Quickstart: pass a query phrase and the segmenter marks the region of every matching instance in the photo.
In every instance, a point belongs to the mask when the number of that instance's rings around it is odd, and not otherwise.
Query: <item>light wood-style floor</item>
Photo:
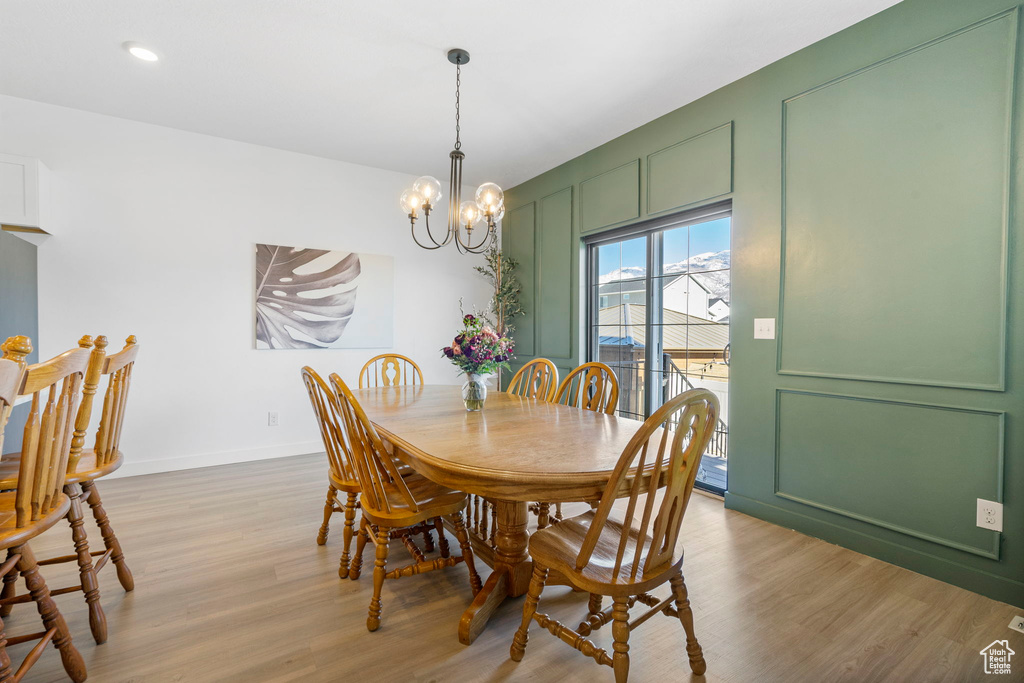
[[[371,586],[369,572],[358,583],[336,577],[342,523],[336,520],[327,546],[315,545],[326,485],[324,456],[302,456],[101,482],[104,499],[137,581],[135,593],[123,594],[112,571],[100,577],[111,638],[101,647],[93,643],[80,593],[57,597],[94,682],[233,681],[252,683],[277,681],[611,681],[613,674],[534,626],[524,661],[517,665],[508,658],[509,643],[520,619],[522,599],[505,603],[473,646],[460,646],[455,633],[459,617],[471,598],[464,566],[384,583],[384,621],[378,633],[367,633],[365,621]],[[687,557],[684,569],[707,662],[709,682],[964,681],[985,679],[978,651],[998,637],[1024,654],[1024,635],[1007,629],[1015,608],[723,508],[720,501],[695,494],[683,526]],[[631,681],[690,680],[679,621],[659,616],[633,632]],[[540,609],[570,624],[586,611],[586,596],[557,587],[546,590]],[[33,544],[39,558],[69,553],[69,535],[62,525]],[[65,681],[56,651],[49,648],[28,678],[32,681]],[[7,623],[9,635],[39,630],[33,606],[19,605]],[[74,578],[68,565],[42,568],[50,586],[66,585]],[[610,629],[601,629],[594,640],[610,648]],[[397,542],[391,556],[403,564],[408,555]],[[10,648],[18,662],[29,644]]]

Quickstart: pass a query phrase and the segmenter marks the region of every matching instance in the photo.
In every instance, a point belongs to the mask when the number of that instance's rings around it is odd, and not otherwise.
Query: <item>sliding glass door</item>
[[[663,219],[588,241],[588,359],[601,361],[612,367],[620,383],[618,415],[643,420],[671,397],[698,386],[712,390],[719,398],[723,409],[712,441],[703,458],[697,481],[700,487],[721,493],[727,489],[730,272],[730,239],[731,217],[728,207],[721,206]]]

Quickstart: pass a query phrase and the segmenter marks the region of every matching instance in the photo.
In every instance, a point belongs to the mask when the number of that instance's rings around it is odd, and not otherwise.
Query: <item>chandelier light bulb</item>
[[[484,183],[477,189],[475,197],[476,202],[483,213],[494,215],[503,205],[504,194],[500,187],[494,183]]]
[[[424,203],[423,197],[413,189],[408,189],[401,195],[400,204],[403,211],[408,214],[414,216]]]
[[[482,213],[476,203],[470,200],[461,202],[459,214],[461,224],[469,228],[480,222],[482,218]]]
[[[437,179],[431,176],[423,176],[415,180],[413,187],[413,191],[420,195],[424,201],[436,206],[438,202],[442,197],[441,184]]]

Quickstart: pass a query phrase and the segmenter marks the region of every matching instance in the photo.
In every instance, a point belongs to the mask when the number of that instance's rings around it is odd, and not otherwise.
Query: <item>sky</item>
[[[663,244],[664,254],[664,263],[669,264],[679,262],[696,255],[709,252],[718,252],[730,249],[730,217],[665,231]],[[646,267],[646,238],[639,237],[623,242],[606,245],[599,248],[599,273],[605,275],[621,267]]]

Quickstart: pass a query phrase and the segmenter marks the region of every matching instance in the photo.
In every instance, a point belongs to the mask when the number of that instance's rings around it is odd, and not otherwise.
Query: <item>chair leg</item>
[[[706,672],[707,666],[702,650],[695,635],[693,616],[688,597],[688,593],[681,573],[676,573],[670,580],[680,621],[686,634],[686,647],[691,669],[695,675],[702,675]]]
[[[0,599],[7,599],[15,596],[17,587],[16,583],[19,575],[17,568],[15,566],[8,574],[3,577],[3,586],[0,592]],[[9,616],[13,608],[13,604],[5,604],[0,607],[0,618],[5,618]],[[8,558],[14,553],[13,550],[8,550]]]
[[[426,553],[430,553],[434,551],[435,545],[429,526],[429,522],[424,522],[422,534],[424,542],[424,548]]]
[[[522,623],[514,636],[510,651],[511,659],[518,662],[522,660],[528,640],[528,633],[533,617],[536,612],[541,594],[548,576],[548,569],[535,561],[533,575],[528,589],[526,601],[524,605]]]
[[[115,565],[117,575],[120,582],[125,591],[132,591],[134,587],[134,580],[132,574],[125,561],[124,555],[119,542],[110,524],[95,483],[90,481],[81,483],[96,522],[100,529],[105,548],[112,550],[111,558]]]
[[[613,667],[616,683],[626,683],[628,678],[629,662],[628,650],[629,626],[628,621],[629,615],[628,596],[614,596],[613,601],[612,615],[613,621],[612,626],[613,640]]]
[[[347,496],[347,500],[344,507],[345,520],[343,532],[343,550],[340,561],[339,568],[339,574],[340,578],[347,578],[350,571],[349,567],[350,560],[349,553],[353,532],[356,509],[357,494],[354,492],[349,492]]]
[[[107,641],[107,621],[101,605],[99,587],[92,561],[85,529],[80,486],[76,484],[68,484],[63,488],[70,500],[70,507],[66,517],[70,524],[79,568],[82,588],[88,608],[91,632],[97,645]]]
[[[348,579],[357,580],[361,573],[365,546],[368,540],[368,525],[364,517],[360,521],[360,527],[357,536],[355,553],[348,571]]]
[[[11,661],[6,650],[7,639],[3,622],[0,619],[0,683],[7,683],[13,680],[13,673],[11,667]]]
[[[443,520],[439,517],[434,519],[434,523],[438,536],[438,543],[441,557],[446,558],[450,556],[450,547],[443,528]]]
[[[322,545],[326,544],[329,532],[329,523],[334,510],[336,499],[337,489],[330,483],[323,512],[323,522],[319,530],[317,538],[317,544]]]
[[[75,683],[81,683],[87,676],[85,664],[79,652],[72,644],[72,639],[65,621],[53,600],[46,584],[39,572],[36,560],[28,544],[15,549],[21,556],[17,566],[23,577],[47,631],[53,629],[55,633],[53,640],[54,645],[60,652],[65,671]]]
[[[603,596],[599,594],[591,593],[589,598],[588,607],[588,616],[593,615],[599,615],[602,610],[602,602]]]
[[[463,559],[469,571],[471,587],[474,597],[482,588],[482,581],[475,567],[474,557],[470,540],[464,523],[463,514],[459,511],[450,516],[453,523],[456,536],[459,542],[462,553]]]
[[[550,503],[542,502],[537,503],[537,529],[541,530],[545,528],[549,525],[550,517]]]
[[[373,594],[371,599],[367,621],[367,629],[372,632],[377,630],[380,625],[382,608],[381,599],[381,594],[386,572],[386,564],[389,551],[390,530],[385,527],[379,527],[376,531],[376,537],[375,542],[376,548],[373,581]]]

